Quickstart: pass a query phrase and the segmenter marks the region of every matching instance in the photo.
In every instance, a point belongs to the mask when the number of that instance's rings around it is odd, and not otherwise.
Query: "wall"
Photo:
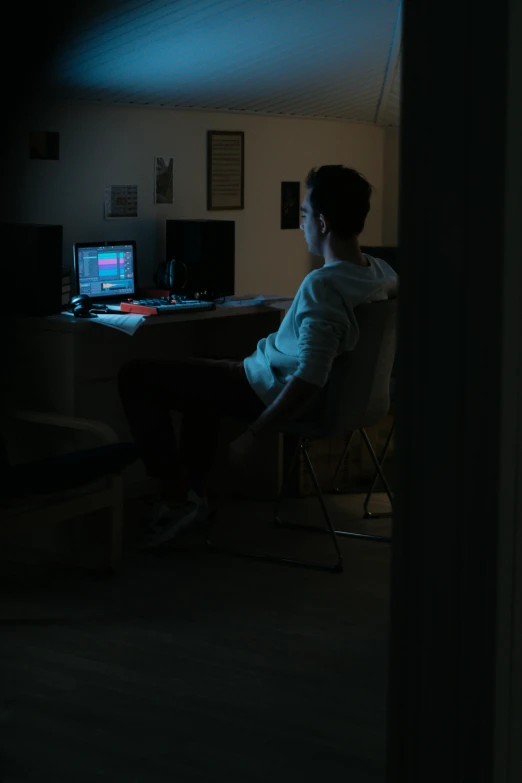
[[[311,167],[328,163],[341,163],[358,168],[375,186],[372,208],[362,240],[368,244],[381,243],[384,189],[383,182],[384,129],[376,127],[342,122],[244,116],[221,113],[185,112],[147,108],[58,105],[34,109],[34,116],[25,118],[10,155],[16,190],[3,216],[8,220],[62,224],[64,228],[64,259],[70,260],[74,241],[136,238],[143,283],[152,283],[152,272],[164,253],[165,220],[170,217],[235,219],[236,223],[236,293],[260,292],[292,295],[313,263],[299,230],[280,230],[280,181],[302,181]],[[245,210],[239,211],[207,212],[206,207],[206,130],[243,130],[245,134]],[[104,221],[103,204],[104,186],[112,184],[138,184],[139,219]],[[174,205],[154,205],[154,156],[174,157]],[[60,132],[60,161],[28,160],[27,137],[29,130]]]
[[[399,128],[387,126],[384,130],[384,150],[383,161],[384,165],[383,178],[383,207],[382,240],[383,245],[398,246],[398,217],[399,195]]]

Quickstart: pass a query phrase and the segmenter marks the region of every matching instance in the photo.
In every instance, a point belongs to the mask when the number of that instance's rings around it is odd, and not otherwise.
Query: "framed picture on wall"
[[[29,159],[54,160],[59,160],[59,132],[31,132],[29,135]]]
[[[298,229],[300,226],[300,182],[281,182],[281,229]]]
[[[207,131],[207,209],[211,211],[244,209],[244,131]]]
[[[154,204],[173,204],[173,157],[155,157],[155,177]]]
[[[125,219],[138,217],[138,200],[137,185],[114,185],[105,187],[105,219]]]

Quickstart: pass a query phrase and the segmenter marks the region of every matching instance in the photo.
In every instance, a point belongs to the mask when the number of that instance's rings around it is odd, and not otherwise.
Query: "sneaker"
[[[161,501],[155,504],[152,512],[149,530],[144,543],[144,548],[149,549],[159,546],[173,539],[182,531],[195,523],[205,521],[211,514],[207,498],[198,496],[194,491],[190,489],[185,503],[178,507],[173,508]]]

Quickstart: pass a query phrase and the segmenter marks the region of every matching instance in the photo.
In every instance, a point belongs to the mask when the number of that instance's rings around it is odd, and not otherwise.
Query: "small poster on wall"
[[[137,185],[120,185],[118,186],[106,186],[105,191],[105,218],[109,219],[134,218],[138,217],[138,208]]]
[[[173,204],[173,158],[161,157],[155,157],[155,180],[154,203],[159,204]]]
[[[298,229],[300,226],[300,182],[281,182],[281,229]]]
[[[29,159],[54,160],[59,160],[59,132],[31,132],[29,136]]]

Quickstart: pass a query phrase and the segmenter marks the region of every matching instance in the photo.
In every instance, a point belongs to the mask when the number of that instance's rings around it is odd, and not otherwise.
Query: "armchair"
[[[25,422],[91,433],[102,445],[13,464],[9,461],[7,446],[0,435],[0,462],[2,481],[0,496],[0,530],[8,530],[14,525],[18,529],[54,524],[106,510],[108,515],[109,535],[108,553],[102,566],[111,570],[117,569],[121,559],[123,516],[122,470],[138,458],[134,444],[118,442],[117,434],[103,422],[26,410],[11,410],[8,417],[11,426],[16,422]]]

